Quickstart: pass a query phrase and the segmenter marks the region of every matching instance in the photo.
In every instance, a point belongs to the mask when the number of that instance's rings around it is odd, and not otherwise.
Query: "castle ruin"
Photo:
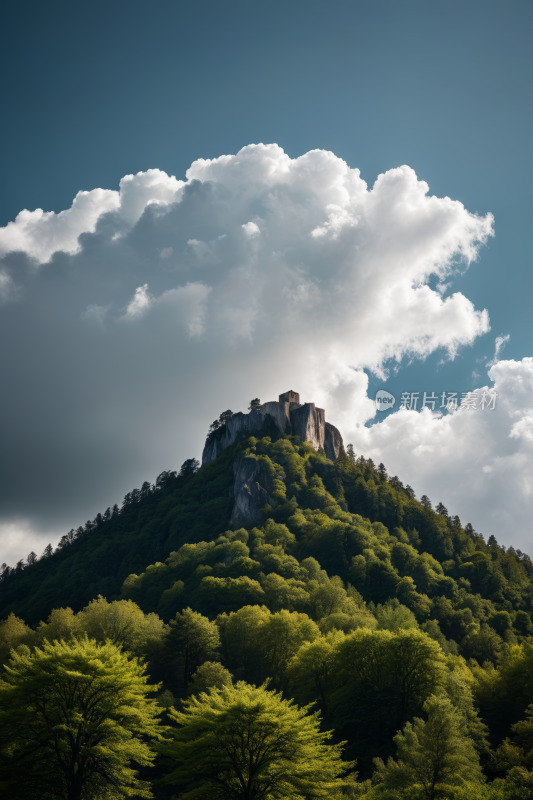
[[[280,395],[278,401],[272,401],[262,404],[258,410],[251,411],[247,414],[240,412],[232,415],[222,427],[208,435],[202,457],[202,467],[216,459],[224,449],[234,443],[241,434],[252,435],[262,429],[269,418],[281,433],[289,435],[297,435],[303,440],[311,443],[316,450],[323,448],[328,459],[335,461],[344,452],[342,436],[336,427],[325,421],[325,410],[316,407],[314,403],[301,404],[299,394],[291,390]]]

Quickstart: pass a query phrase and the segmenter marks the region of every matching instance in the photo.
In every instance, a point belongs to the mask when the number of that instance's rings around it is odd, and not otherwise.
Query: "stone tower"
[[[336,427],[325,421],[325,411],[311,403],[300,404],[300,395],[292,390],[279,395],[279,400],[262,404],[259,409],[245,414],[240,412],[233,415],[222,427],[208,435],[202,457],[202,467],[216,459],[224,449],[234,443],[241,434],[248,436],[262,429],[268,417],[283,434],[299,436],[302,440],[310,442],[316,450],[323,448],[329,460],[336,460],[344,452],[342,436]]]

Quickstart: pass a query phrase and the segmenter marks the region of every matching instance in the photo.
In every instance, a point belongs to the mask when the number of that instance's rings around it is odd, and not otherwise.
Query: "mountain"
[[[0,589],[0,616],[16,615],[31,627],[48,618],[53,609],[70,607],[76,615],[98,596],[137,604],[144,614],[160,616],[160,645],[149,654],[150,673],[176,696],[183,696],[195,667],[182,668],[175,632],[187,607],[208,625],[216,625],[221,644],[216,656],[235,677],[258,683],[267,679],[302,703],[316,701],[326,723],[348,742],[348,757],[357,757],[363,774],[370,774],[372,757],[393,754],[392,736],[405,722],[422,713],[425,700],[432,692],[446,691],[461,708],[480,753],[488,760],[488,742],[496,745],[525,714],[533,687],[516,677],[533,652],[533,566],[528,556],[482,536],[439,503],[434,510],[428,497],[416,498],[413,489],[344,445],[340,434],[313,403],[301,404],[293,391],[246,414],[229,415],[208,434],[201,467],[191,458],[178,473],[164,471],[153,485],[128,493],[120,510],[117,506],[66,537],[55,553],[3,573]]]

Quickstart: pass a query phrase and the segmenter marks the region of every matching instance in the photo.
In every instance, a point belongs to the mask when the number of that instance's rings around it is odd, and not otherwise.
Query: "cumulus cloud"
[[[75,253],[78,249],[78,238],[81,233],[94,232],[97,221],[102,214],[118,208],[119,200],[117,192],[99,189],[88,191],[82,191],[77,194],[70,209],[63,211],[58,214],[37,209],[33,211],[23,210],[17,215],[16,220],[0,230],[0,256],[12,251],[23,251],[40,262],[47,262],[52,254],[59,250],[69,253]]]
[[[49,525],[77,525],[137,483],[200,453],[207,424],[225,408],[244,409],[251,395],[271,399],[291,387],[326,408],[329,419],[348,432],[355,418],[361,425],[376,413],[368,396],[365,367],[384,377],[390,359],[424,358],[439,348],[448,359],[489,329],[488,313],[459,292],[447,293],[455,273],[469,265],[493,231],[493,218],[470,213],[459,201],[431,196],[428,187],[407,165],[386,172],[369,188],[358,172],[330,152],[315,150],[291,160],[278,145],[249,145],[235,155],[193,162],[183,182],[156,169],[123,178],[118,191],[98,189],[78,194],[71,208],[62,212],[24,211],[0,233],[1,270],[16,294],[16,303],[4,303],[0,335],[17,345],[0,356],[3,373],[10,381],[2,479],[7,490],[0,518],[18,514]],[[430,279],[436,275],[438,290],[431,289]]]
[[[177,198],[185,182],[156,169],[134,175],[128,175],[121,179],[119,191],[96,189],[89,191],[80,191],[76,196],[70,209],[57,213],[37,209],[33,211],[23,210],[17,216],[15,221],[0,229],[0,257],[11,251],[24,251],[40,263],[47,262],[54,252],[61,251],[71,254],[79,251],[78,237],[84,233],[93,233],[99,218],[107,212],[117,211],[128,224],[133,225],[139,219],[147,205],[153,204],[166,206]]]
[[[531,521],[533,497],[533,358],[525,358],[521,361],[499,361],[487,373],[494,385],[478,388],[480,401],[484,391],[497,394],[496,408],[471,409],[443,415],[426,408],[421,411],[401,410],[369,428],[358,428],[353,435],[356,450],[385,463],[390,473],[400,475],[403,481],[417,487],[419,495],[426,494],[437,504],[441,500],[451,513],[459,515],[464,523],[468,521],[487,536],[493,534],[501,541],[531,553]]]

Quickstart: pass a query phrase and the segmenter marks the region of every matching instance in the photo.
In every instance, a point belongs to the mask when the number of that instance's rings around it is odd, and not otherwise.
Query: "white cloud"
[[[260,230],[257,224],[252,221],[250,221],[241,226],[245,232],[248,237],[252,237],[260,234]]]
[[[144,284],[136,289],[134,297],[128,305],[125,313],[122,319],[130,320],[139,318],[147,311],[150,306],[152,299],[148,291],[148,284]]]
[[[40,262],[47,262],[52,254],[59,250],[69,253],[78,252],[78,238],[80,234],[94,231],[98,219],[103,213],[116,210],[119,206],[119,197],[116,191],[96,189],[91,191],[80,191],[76,196],[70,209],[63,211],[58,214],[37,209],[33,211],[23,210],[17,216],[15,221],[0,229],[0,256],[12,251],[22,250]]]
[[[80,191],[76,196],[70,209],[57,213],[45,212],[41,209],[20,211],[15,221],[0,229],[0,257],[11,251],[22,250],[41,263],[47,262],[55,251],[75,253],[79,250],[78,236],[83,233],[93,233],[98,220],[103,214],[116,211],[130,226],[138,221],[147,205],[154,204],[164,207],[177,199],[184,182],[156,169],[134,175],[127,175],[120,181],[120,191],[97,189],[90,191]],[[117,233],[115,239],[122,235]]]
[[[505,335],[496,337],[495,342],[495,351],[494,356],[492,360],[487,362],[488,367],[492,366],[498,363],[500,353],[503,349],[510,338],[509,334]]]
[[[25,559],[32,551],[40,557],[47,543],[52,540],[56,543],[60,537],[56,534],[42,533],[34,528],[29,520],[20,519],[15,521],[0,522],[0,535],[1,549],[0,562],[5,563],[9,566],[13,566],[21,559]]]
[[[18,289],[16,309],[0,335],[16,342],[25,371],[22,380],[7,355],[0,354],[0,366],[14,387],[6,414],[11,426],[4,438],[5,474],[11,483],[0,517],[26,513],[28,474],[11,466],[24,456],[24,465],[36,448],[48,455],[46,477],[36,477],[31,518],[58,519],[58,507],[70,524],[77,507],[92,514],[136,483],[201,451],[207,423],[225,407],[246,408],[249,395],[270,399],[290,387],[327,409],[328,418],[349,433],[374,415],[374,403],[367,396],[366,367],[383,376],[388,359],[423,358],[440,348],[448,359],[489,329],[488,314],[459,292],[445,296],[442,287],[452,281],[460,264],[468,265],[492,233],[493,217],[470,214],[460,202],[428,195],[428,186],[407,166],[385,172],[369,190],[360,173],[330,152],[315,150],[293,160],[276,145],[249,145],[235,155],[193,162],[183,182],[156,169],[124,177],[118,191],[100,189],[78,194],[71,208],[61,213],[24,211],[0,233],[0,255],[20,249],[44,265],[38,270],[23,270],[14,256],[6,255],[0,269]],[[419,437],[420,459],[436,459],[437,444]],[[43,375],[40,392],[47,402],[37,402],[33,388],[34,375]],[[441,290],[433,290],[427,281],[436,274]],[[99,335],[79,317],[99,323]]]
[[[120,180],[120,215],[130,224],[135,224],[141,216],[147,205],[152,204],[158,204],[164,206],[177,200],[184,183],[173,176],[169,176],[163,171],[156,169],[151,169],[144,172],[140,172],[135,175],[127,175]]]
[[[426,408],[420,412],[403,410],[390,415],[379,424],[352,431],[355,450],[386,464],[390,474],[398,474],[404,482],[418,488],[419,496],[426,493],[436,505],[441,500],[452,514],[458,514],[464,523],[469,521],[486,535],[493,534],[500,540],[531,553],[531,519],[533,512],[533,358],[525,358],[521,361],[500,361],[489,370],[489,376],[494,383],[490,389],[498,394],[496,409],[460,411],[442,416]]]

